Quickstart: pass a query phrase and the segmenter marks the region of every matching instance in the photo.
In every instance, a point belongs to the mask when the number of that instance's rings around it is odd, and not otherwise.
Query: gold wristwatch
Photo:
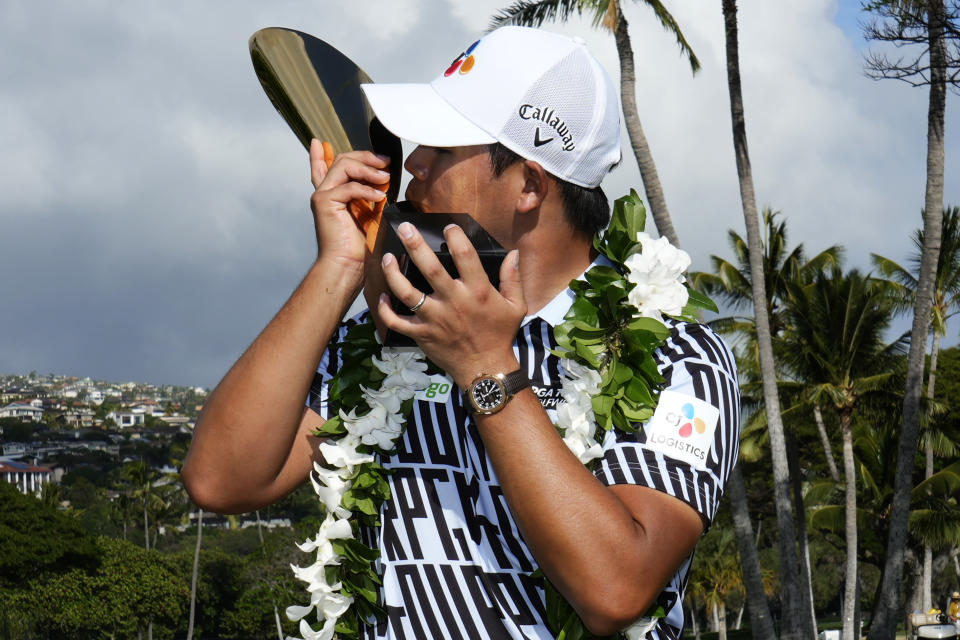
[[[480,373],[468,386],[466,393],[469,405],[473,412],[485,415],[494,414],[501,410],[516,393],[532,384],[522,369],[506,374],[501,373],[495,374]]]

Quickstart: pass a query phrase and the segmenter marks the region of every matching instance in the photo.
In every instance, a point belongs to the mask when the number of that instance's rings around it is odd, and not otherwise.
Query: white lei
[[[298,621],[303,640],[332,640],[337,622],[352,606],[354,598],[341,593],[342,583],[328,580],[328,568],[339,565],[342,559],[334,550],[332,540],[353,538],[351,512],[341,503],[358,466],[373,462],[375,455],[356,451],[361,444],[374,447],[384,454],[392,452],[407,423],[401,405],[430,384],[424,353],[416,348],[396,349],[382,346],[380,358],[373,356],[373,364],[386,376],[377,390],[360,385],[370,412],[358,416],[355,409],[339,414],[347,433],[343,437],[323,442],[319,448],[327,467],[315,463],[311,483],[327,514],[316,535],[298,546],[303,552],[316,552],[315,562],[307,567],[292,566],[295,576],[307,583],[310,605],[287,607],[286,614],[291,621]],[[690,264],[689,256],[662,238],[654,240],[641,231],[637,235],[638,250],[623,263],[627,270],[626,279],[635,285],[629,300],[641,316],[662,320],[663,314],[680,315],[688,296],[682,274]],[[602,445],[596,441],[597,426],[591,400],[600,392],[601,374],[596,370],[568,359],[563,362],[564,373],[561,394],[565,402],[557,408],[558,428],[566,445],[584,465],[603,455]],[[658,618],[641,618],[623,632],[629,639],[642,638],[656,623]],[[315,611],[322,628],[315,630],[305,618]]]

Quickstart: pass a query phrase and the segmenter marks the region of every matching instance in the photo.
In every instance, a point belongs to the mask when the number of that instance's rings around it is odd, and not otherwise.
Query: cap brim
[[[450,147],[496,143],[496,138],[474,124],[452,107],[428,84],[362,84],[361,87],[381,123],[393,134],[414,143],[429,146]]]

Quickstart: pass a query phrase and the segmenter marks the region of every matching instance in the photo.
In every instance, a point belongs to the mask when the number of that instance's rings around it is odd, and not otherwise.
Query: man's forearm
[[[481,436],[521,533],[544,572],[594,632],[604,635],[620,630],[645,611],[690,550],[701,532],[699,519],[692,509],[667,495],[641,487],[606,487],[568,450],[534,394],[527,389],[515,396],[499,414],[477,417]],[[663,544],[664,529],[672,529],[670,545]],[[637,500],[637,492],[648,492]]]
[[[358,293],[361,278],[355,273],[346,273],[335,265],[317,261],[283,307],[228,372],[207,401],[197,423],[191,448],[183,470],[184,483],[196,503],[218,511],[248,510],[242,507],[272,502],[296,487],[309,472],[309,446],[299,428],[304,414],[304,402],[321,356],[343,315]]]

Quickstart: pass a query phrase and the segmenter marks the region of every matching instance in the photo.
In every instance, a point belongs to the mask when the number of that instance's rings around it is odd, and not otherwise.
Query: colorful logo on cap
[[[681,409],[682,415],[685,419],[679,429],[679,435],[684,438],[690,437],[695,429],[698,434],[703,434],[706,429],[706,425],[702,419],[695,416],[695,411],[692,403],[685,403]]]
[[[466,74],[470,72],[475,64],[476,58],[471,54],[481,40],[477,40],[464,52],[455,59],[444,73],[444,77],[448,77],[459,71],[460,74]]]

